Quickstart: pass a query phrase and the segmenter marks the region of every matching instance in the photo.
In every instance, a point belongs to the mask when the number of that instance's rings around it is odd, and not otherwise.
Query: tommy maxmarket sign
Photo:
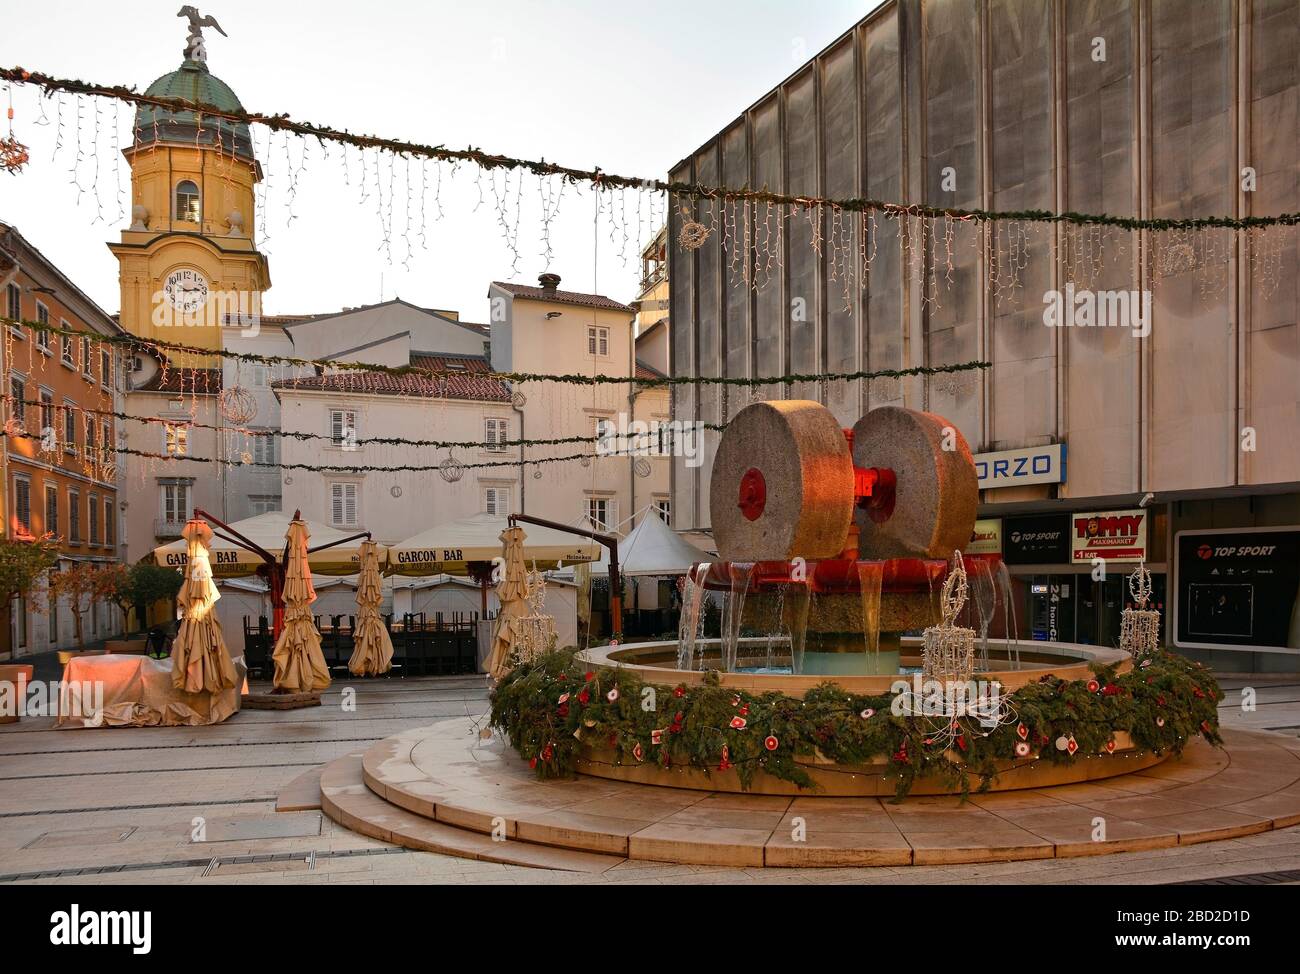
[[[1071,562],[1076,563],[1090,563],[1095,559],[1118,562],[1138,562],[1147,560],[1148,513],[1145,509],[1077,513],[1071,516]]]

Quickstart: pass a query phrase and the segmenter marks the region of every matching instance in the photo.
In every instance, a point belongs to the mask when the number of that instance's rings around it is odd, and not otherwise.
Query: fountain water
[[[978,623],[979,641],[978,669],[987,671],[990,667],[988,637],[990,625],[996,611],[997,593],[994,583],[992,567],[989,561],[981,558],[973,563],[974,570],[971,574],[971,592]]]
[[[1018,643],[1015,607],[1009,571],[1004,562],[999,562],[996,574],[996,583],[1001,595],[1006,617],[1007,648],[1014,669],[1020,669],[1021,665],[1020,649]]]
[[[706,592],[704,581],[710,567],[707,562],[697,566],[686,575],[679,623],[678,658],[678,669],[691,670],[696,668],[696,647],[701,625],[701,604]]]
[[[753,563],[733,563],[729,565],[730,583],[730,593],[723,606],[722,635],[722,668],[729,672],[734,671],[736,667],[739,639],[746,595],[754,567]]]

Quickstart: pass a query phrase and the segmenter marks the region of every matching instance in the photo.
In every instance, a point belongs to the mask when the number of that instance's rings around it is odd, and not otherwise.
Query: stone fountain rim
[[[1040,656],[1059,656],[1063,663],[1058,666],[1048,664],[1020,670],[993,670],[976,673],[975,678],[997,682],[1008,691],[1038,680],[1048,673],[1067,680],[1087,679],[1092,673],[1092,666],[1118,665],[1118,673],[1128,672],[1132,666],[1130,654],[1119,649],[1075,643],[1036,641],[1018,643],[1021,651]],[[768,674],[720,672],[720,685],[752,691],[775,691],[798,697],[819,684],[830,681],[853,693],[877,695],[887,693],[898,680],[911,680],[911,676],[897,675],[864,676]],[[576,658],[591,665],[632,671],[643,681],[665,685],[697,685],[703,682],[708,671],[691,671],[639,663],[624,657],[651,652],[676,652],[676,640],[659,640],[618,645],[592,646],[580,651]],[[746,637],[739,640],[740,645],[767,645],[767,637]],[[901,642],[903,647],[920,649],[921,638],[904,636]],[[988,645],[1006,650],[1009,640],[990,638]],[[699,639],[698,646],[718,645],[721,639]]]

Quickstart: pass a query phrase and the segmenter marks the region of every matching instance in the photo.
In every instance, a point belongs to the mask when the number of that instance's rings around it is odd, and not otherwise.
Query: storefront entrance
[[[1113,566],[1104,580],[1094,581],[1090,573],[1018,576],[1016,586],[1025,600],[1025,622],[1021,627],[1021,637],[1041,641],[1075,642],[1088,645],[1118,647],[1123,608],[1132,607],[1127,588],[1127,572],[1115,570],[1123,566]],[[1162,639],[1165,620],[1166,577],[1164,573],[1152,573],[1153,606],[1161,611]]]

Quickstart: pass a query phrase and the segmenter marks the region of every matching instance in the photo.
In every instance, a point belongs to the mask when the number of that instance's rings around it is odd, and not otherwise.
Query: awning
[[[422,576],[442,574],[467,575],[469,562],[489,562],[502,556],[504,549],[499,535],[509,526],[507,517],[483,513],[433,527],[388,548],[388,569],[393,573],[411,576]],[[549,569],[560,563],[591,562],[599,558],[601,545],[578,535],[530,524],[521,524],[527,536],[522,549],[528,568]]]
[[[657,515],[651,512],[645,514],[635,529],[619,542],[618,549],[620,574],[624,576],[668,576],[686,574],[693,564],[711,562],[717,559],[707,553],[691,545],[679,536]],[[608,554],[607,551],[593,568],[593,576],[608,572]]]
[[[286,531],[292,516],[281,511],[273,511],[231,523],[231,528],[279,559],[284,552]],[[215,578],[251,577],[265,563],[261,556],[218,536],[212,539],[210,550],[211,570]],[[307,559],[312,573],[324,575],[353,575],[359,572],[359,549],[364,537],[334,547],[310,553]],[[182,570],[187,564],[186,542],[179,540],[153,549],[154,563]],[[308,520],[311,547],[316,547],[346,538],[353,534]],[[227,534],[222,528],[212,525],[218,535]]]

